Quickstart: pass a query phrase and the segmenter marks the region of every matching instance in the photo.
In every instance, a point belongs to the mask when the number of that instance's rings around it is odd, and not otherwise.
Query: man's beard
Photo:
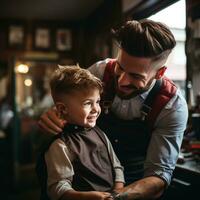
[[[124,100],[128,99],[127,100],[135,97],[143,93],[144,93],[149,90],[149,89],[151,85],[152,84],[148,84],[147,86],[143,88],[139,88],[139,90],[136,86],[132,85],[126,86],[128,88],[134,90],[129,94],[127,94],[121,91],[117,88],[116,87],[116,92],[117,96],[118,96],[122,99],[126,99]],[[115,82],[116,80],[116,86],[118,86],[118,83],[116,78]]]
[[[148,91],[149,87],[147,88],[138,89],[132,90],[134,91],[129,94],[124,94],[126,93],[119,91],[121,90],[117,90],[117,94],[116,92],[117,96],[118,96],[122,99],[130,99],[135,97],[147,91]]]

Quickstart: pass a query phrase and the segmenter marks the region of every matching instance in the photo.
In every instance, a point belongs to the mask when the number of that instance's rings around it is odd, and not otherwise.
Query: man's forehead
[[[129,71],[136,70],[143,70],[141,71],[145,70],[145,71],[150,69],[151,67],[151,63],[153,63],[149,61],[145,61],[141,59],[138,60],[136,57],[136,59],[128,60],[124,58],[124,59],[119,58],[116,60],[116,64],[121,68],[125,70],[131,70]]]

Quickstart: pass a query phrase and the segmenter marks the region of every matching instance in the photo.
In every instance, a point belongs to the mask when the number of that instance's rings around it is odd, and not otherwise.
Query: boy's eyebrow
[[[93,101],[93,99],[87,98],[89,99],[84,99],[83,102],[86,101]],[[96,100],[100,100],[101,98],[100,97]]]

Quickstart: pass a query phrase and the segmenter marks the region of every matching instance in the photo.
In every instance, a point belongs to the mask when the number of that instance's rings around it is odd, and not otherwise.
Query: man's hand
[[[59,115],[55,107],[50,108],[48,111],[47,111],[42,114],[38,123],[40,129],[44,132],[50,133],[53,134],[59,134],[57,133],[62,132],[62,129],[66,123],[66,121],[62,119],[59,118]]]
[[[64,193],[64,194],[61,198],[61,200],[66,200],[70,199],[77,200],[113,200],[113,198],[112,198],[110,193],[106,192],[92,191],[85,192],[70,190],[69,190]]]
[[[150,176],[137,181],[121,189],[114,190],[122,197],[124,197],[120,199],[133,200],[144,200],[153,199],[157,199],[163,194],[165,187],[165,183],[161,178],[154,176]]]

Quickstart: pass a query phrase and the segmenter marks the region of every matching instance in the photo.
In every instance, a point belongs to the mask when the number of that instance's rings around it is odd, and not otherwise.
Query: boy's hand
[[[57,133],[62,132],[62,129],[66,123],[66,121],[62,119],[59,118],[59,114],[58,114],[56,109],[57,108],[53,107],[51,108],[47,111],[42,114],[39,121],[38,122],[39,128],[44,132],[55,134],[59,134]]]
[[[90,193],[88,197],[89,197],[88,200],[91,200],[89,199],[94,200],[112,200],[111,195],[110,193],[106,192],[92,191],[90,192],[88,193]]]
[[[114,186],[113,191],[118,191],[119,193],[120,189],[122,189],[124,187],[124,183],[122,182],[115,182]]]

